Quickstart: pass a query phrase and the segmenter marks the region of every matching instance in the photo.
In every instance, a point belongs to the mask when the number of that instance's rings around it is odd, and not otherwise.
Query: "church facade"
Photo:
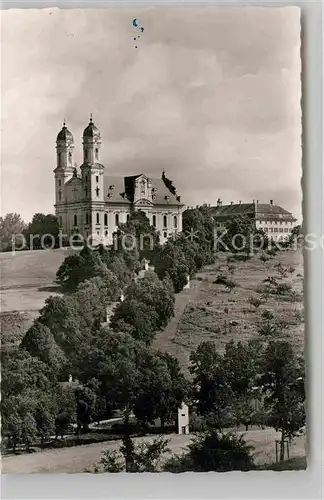
[[[79,173],[73,162],[74,141],[73,136],[64,123],[56,139],[57,165],[54,170],[55,180],[55,211],[62,233],[70,237],[74,234],[80,234],[85,238],[90,238],[97,243],[108,245],[113,243],[113,234],[117,231],[118,224],[127,222],[133,210],[140,210],[144,212],[160,235],[160,242],[164,243],[170,236],[182,231],[182,213],[185,207],[171,182],[166,177],[164,171],[159,179],[151,178],[142,173],[128,176],[112,176],[106,167],[100,163],[101,136],[91,117],[88,125],[83,132],[83,161]]]

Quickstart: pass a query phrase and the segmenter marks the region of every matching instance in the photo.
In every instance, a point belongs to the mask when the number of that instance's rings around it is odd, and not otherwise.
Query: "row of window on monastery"
[[[289,233],[293,230],[289,228],[279,228],[275,227],[277,228],[263,228],[261,229],[265,232],[277,232],[284,233],[282,232]]]
[[[163,227],[167,229],[168,228],[168,224],[167,217],[165,214],[163,217]],[[174,215],[173,220],[173,224],[174,228],[178,228],[178,217]],[[104,213],[104,226],[108,226],[108,213]],[[87,211],[86,213],[86,217],[85,224],[88,225],[90,224],[90,215]],[[156,215],[152,215],[152,224],[155,228],[157,224]],[[98,211],[96,214],[96,224],[99,225],[100,223],[100,214]],[[117,226],[119,223],[119,215],[117,212],[115,215],[115,225]],[[74,214],[74,226],[76,227],[78,224],[78,218],[77,214]],[[62,216],[59,216],[59,223],[61,227],[62,225]],[[127,214],[127,222],[128,222],[130,218],[130,214]]]
[[[260,221],[260,224],[265,224],[263,225],[271,224],[269,225],[274,224],[278,224],[283,225],[283,224],[287,225],[290,224],[291,226],[295,223],[292,221],[271,221],[273,220],[268,221],[264,220],[266,221]]]

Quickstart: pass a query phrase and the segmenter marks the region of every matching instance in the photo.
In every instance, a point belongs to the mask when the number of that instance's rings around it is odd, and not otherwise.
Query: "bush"
[[[236,286],[236,282],[232,280],[228,280],[230,279],[227,280],[225,285],[228,290],[229,288],[230,293]]]
[[[177,473],[189,471],[196,472],[207,472],[211,471],[226,472],[234,470],[247,471],[255,469],[252,454],[253,447],[247,445],[243,438],[232,433],[222,433],[214,430],[210,430],[193,439],[193,440],[188,446],[189,452],[179,456],[174,456],[165,464],[164,471]]]
[[[263,336],[267,336],[267,337],[276,335],[278,333],[277,326],[269,322],[265,322],[260,324],[258,330],[259,335]]]
[[[231,272],[229,273],[233,275],[235,271],[235,265],[231,264],[229,265],[228,266],[228,271]]]
[[[228,281],[228,279],[226,275],[221,274],[217,276],[216,280],[213,281],[213,284],[219,284],[223,285],[227,286],[226,285]]]
[[[255,307],[255,309],[258,309],[261,304],[262,304],[262,300],[256,297],[250,297],[248,301],[251,305]]]
[[[263,319],[268,321],[273,319],[274,317],[274,315],[272,311],[266,309],[266,310],[263,311],[261,315]]]
[[[260,257],[260,260],[265,263],[270,260],[270,256],[265,253],[262,253]]]
[[[292,290],[292,285],[288,283],[282,283],[277,285],[275,292],[278,295],[284,295],[289,294]]]

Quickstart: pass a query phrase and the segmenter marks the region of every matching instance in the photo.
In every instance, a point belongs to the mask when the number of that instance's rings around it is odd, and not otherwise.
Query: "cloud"
[[[112,175],[142,172],[159,177],[163,167],[173,179],[186,204],[213,203],[220,196],[224,201],[258,199],[262,202],[272,198],[299,215],[301,199],[300,179],[301,171],[300,38],[299,10],[294,8],[186,9],[135,9],[88,10],[48,9],[3,11],[2,50],[2,165],[3,195],[2,212],[19,211],[27,220],[36,212],[53,212],[54,195],[53,170],[55,166],[55,139],[65,116],[75,140],[75,161],[81,162],[81,137],[91,111],[103,137],[102,162]],[[135,16],[145,30],[138,41],[138,49],[134,48],[132,20]]]

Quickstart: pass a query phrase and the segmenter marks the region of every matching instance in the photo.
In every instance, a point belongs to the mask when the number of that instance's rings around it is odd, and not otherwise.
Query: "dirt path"
[[[190,282],[190,288],[183,290],[175,296],[175,314],[163,331],[157,333],[153,342],[153,347],[167,352],[177,357],[181,364],[181,358],[182,351],[174,341],[176,334],[179,322],[186,307],[190,302],[194,302],[198,295],[203,283],[195,279]]]
[[[109,449],[112,450],[116,449],[122,443],[119,441],[107,441],[104,442],[61,449],[41,451],[31,454],[27,454],[16,456],[11,456],[2,458],[2,473],[6,474],[15,473],[42,473],[46,472],[57,473],[80,473],[89,468],[92,469],[94,464],[99,461],[103,452]],[[180,435],[175,434],[166,436],[167,439],[171,438],[170,447],[174,453],[181,453],[182,449],[187,445],[192,436]],[[143,438],[135,438],[135,441],[151,441],[155,438],[151,436]]]
[[[82,473],[86,469],[92,468],[94,464],[100,460],[102,452],[108,449],[114,450],[119,446],[120,441],[104,442],[70,448],[43,451],[31,454],[16,456],[11,456],[2,458],[2,473],[8,474],[13,473],[17,474],[24,473]],[[255,447],[255,462],[258,464],[270,463],[275,461],[275,439],[279,439],[280,434],[269,428],[263,430],[255,428],[243,433],[247,441]],[[170,441],[168,446],[174,454],[180,454],[190,441],[194,435],[181,435],[174,434],[165,436]],[[305,438],[301,437],[293,441],[290,447],[290,457],[305,456]],[[151,441],[155,438],[151,435],[150,437],[136,438],[135,441]]]

